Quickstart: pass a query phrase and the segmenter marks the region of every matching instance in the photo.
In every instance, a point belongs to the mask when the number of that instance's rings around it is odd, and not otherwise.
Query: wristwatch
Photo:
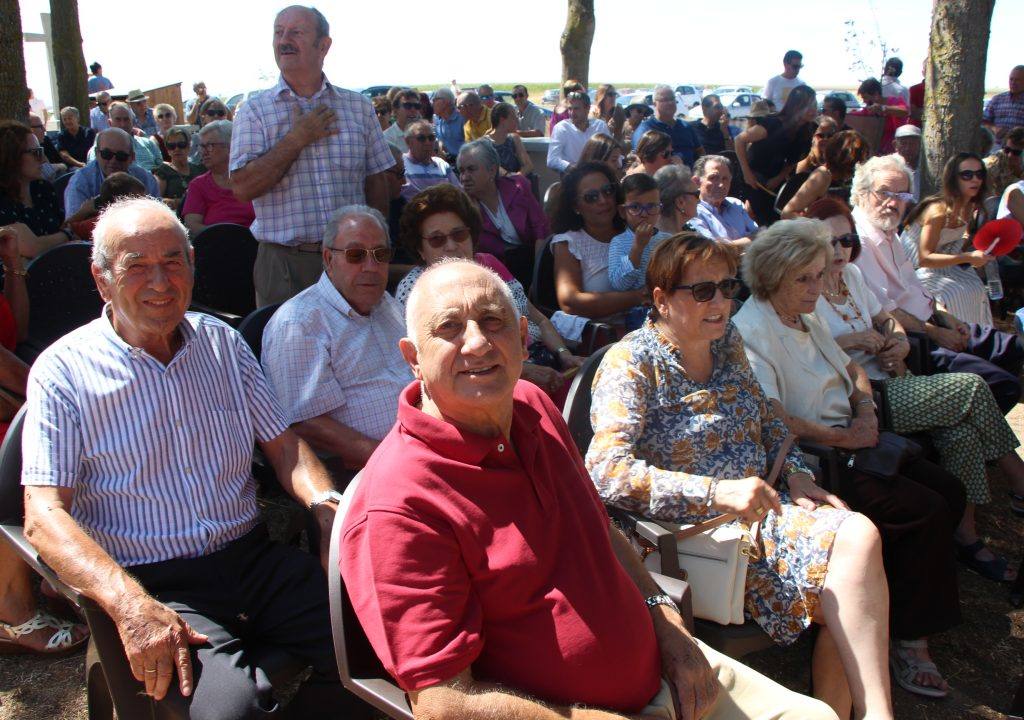
[[[325,490],[317,493],[313,496],[308,505],[308,510],[312,512],[320,505],[327,503],[333,503],[339,507],[343,499],[343,495],[335,490]]]
[[[675,612],[680,613],[679,609],[675,602],[666,594],[658,594],[646,598],[645,603],[649,609],[659,605],[664,605],[674,610]]]

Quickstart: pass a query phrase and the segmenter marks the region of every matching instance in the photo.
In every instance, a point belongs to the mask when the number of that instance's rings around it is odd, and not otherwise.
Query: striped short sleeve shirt
[[[282,77],[276,85],[244,103],[234,118],[229,169],[235,171],[267,153],[292,129],[296,110],[306,113],[320,106],[330,107],[337,115],[333,125],[338,132],[305,147],[278,184],[265,194],[253,200],[256,219],[251,229],[257,240],[289,246],[320,241],[330,215],[342,205],[365,202],[364,182],[367,176],[381,172],[395,164],[370,102],[360,94],[331,85],[325,77],[321,89],[309,99],[295,94]]]
[[[182,346],[166,366],[140,349],[129,346],[114,331],[105,308],[101,317],[58,340],[40,356],[30,371],[23,448],[22,485],[74,488],[71,516],[119,565],[128,566],[205,555],[220,549],[252,529],[258,522],[255,486],[250,470],[253,441],[270,441],[287,429],[281,412],[251,351],[235,330],[206,315],[188,312],[181,324]]]

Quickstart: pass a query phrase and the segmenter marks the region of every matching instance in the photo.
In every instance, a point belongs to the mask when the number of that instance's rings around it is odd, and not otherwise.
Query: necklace
[[[843,278],[839,277],[839,289],[836,291],[830,291],[826,290],[824,294],[826,301],[835,313],[845,322],[849,325],[854,332],[860,331],[854,321],[856,320],[861,322],[863,326],[870,327],[864,318],[857,303],[853,301]],[[853,310],[853,314],[848,314],[847,310],[851,306]],[[838,306],[835,301],[840,303]]]
[[[799,314],[793,315],[788,315],[780,311],[772,305],[772,307],[777,315],[784,324],[788,326],[795,326],[795,329],[802,329],[802,322]]]

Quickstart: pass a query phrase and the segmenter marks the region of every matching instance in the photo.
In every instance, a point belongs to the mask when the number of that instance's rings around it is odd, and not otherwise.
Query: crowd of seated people
[[[30,124],[0,123],[0,251],[6,296],[21,331],[25,260],[76,237],[94,241],[92,271],[106,306],[103,317],[59,341],[31,369],[0,359],[0,390],[27,393],[26,521],[45,560],[109,612],[145,692],[176,709],[197,703],[214,717],[272,703],[270,685],[239,682],[250,669],[225,648],[264,637],[302,654],[315,671],[292,703],[305,708],[312,685],[325,686],[357,718],[365,709],[338,687],[331,659],[323,577],[314,560],[268,542],[255,508],[248,449],[258,441],[286,492],[311,510],[327,538],[339,490],[365,468],[343,531],[341,568],[366,635],[420,717],[467,717],[487,705],[503,716],[587,703],[619,718],[684,705],[714,717],[739,717],[737,707],[775,707],[778,717],[893,717],[889,669],[900,688],[934,698],[951,692],[928,643],[961,622],[955,558],[993,582],[1013,580],[1016,571],[977,534],[975,508],[992,500],[985,466],[995,464],[1009,481],[1012,511],[1024,516],[1024,465],[1004,414],[1019,401],[1024,346],[995,327],[982,270],[1001,265],[964,243],[993,215],[1024,217],[1020,130],[1004,130],[994,161],[966,151],[948,159],[938,194],[911,206],[916,164],[896,74],[860,86],[868,114],[882,117],[878,143],[850,127],[832,99],[819,119],[815,92],[797,78],[803,57],[790,54],[772,89],[778,111],[760,110],[737,136],[718,97],[708,95],[695,122],[680,120],[672,87],[655,87],[652,112],[619,106],[615,86],[566,82],[549,131],[546,167],[561,174],[543,209],[526,138],[545,134],[543,116],[520,84],[504,104],[491,87],[393,90],[373,101],[329,83],[322,64],[331,44],[327,19],[313,9],[291,7],[274,18],[280,82],[231,111],[220,98],[198,94],[181,125],[172,106],[149,108],[141,91],[99,109],[109,127],[93,134],[65,107],[56,158],[73,170],[62,201],[45,175],[46,149]],[[748,565],[745,616],[782,646],[817,625],[812,671],[814,701],[797,695],[695,641],[606,515],[604,503],[670,522],[696,522],[733,512],[739,525],[759,522],[762,554]],[[265,326],[258,362],[233,329],[187,309],[193,270],[189,242],[211,224],[249,226],[259,245],[253,275],[258,307],[281,303]],[[882,477],[855,467],[822,489],[799,446],[787,451],[777,486],[764,481],[787,433],[849,456],[876,446],[884,431],[926,439],[925,451]],[[0,642],[42,652],[79,647],[87,635],[83,626],[36,611],[26,567],[11,562],[12,591],[0,600]],[[558,407],[581,365],[579,327],[589,321],[610,324],[620,341],[606,354],[594,379],[590,447],[579,456]],[[130,399],[155,393],[166,370],[171,394],[202,419],[184,430]],[[214,621],[259,600],[260,586],[300,601],[291,607],[276,601],[251,633]],[[111,486],[138,472],[155,488],[138,509],[118,515]],[[182,474],[169,453],[178,431],[214,438]],[[202,494],[196,508],[217,518],[216,538],[190,512],[158,510],[187,492]],[[926,337],[934,374],[909,373],[910,332]],[[277,564],[204,582],[211,566],[274,557]],[[166,543],[138,543],[146,518],[159,517]],[[116,463],[95,462],[90,442],[111,443],[123,451]],[[574,568],[555,552],[588,538]],[[550,318],[529,298],[541,289],[556,299]],[[777,195],[795,175],[800,184],[780,208]],[[530,287],[546,262],[551,288]],[[157,625],[172,628],[155,643],[142,637]],[[542,587],[548,599],[522,610]],[[264,631],[280,620],[291,636]]]

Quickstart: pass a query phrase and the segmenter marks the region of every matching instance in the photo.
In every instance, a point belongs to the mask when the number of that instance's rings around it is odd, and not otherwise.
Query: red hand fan
[[[1024,229],[1018,221],[1010,216],[1001,219],[988,222],[983,225],[974,236],[973,242],[975,249],[990,255],[999,256],[1006,255],[1019,245],[1024,234]]]

